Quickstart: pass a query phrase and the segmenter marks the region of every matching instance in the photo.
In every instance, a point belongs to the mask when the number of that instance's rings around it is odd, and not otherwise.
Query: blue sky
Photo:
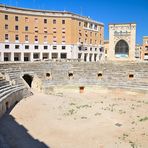
[[[16,6],[21,7],[37,9],[56,10],[64,10],[69,11],[86,16],[89,16],[95,20],[103,22],[105,25],[105,39],[108,39],[108,24],[111,23],[117,23],[136,22],[137,24],[137,43],[142,43],[142,36],[148,36],[148,0],[0,0],[0,3],[8,5]]]

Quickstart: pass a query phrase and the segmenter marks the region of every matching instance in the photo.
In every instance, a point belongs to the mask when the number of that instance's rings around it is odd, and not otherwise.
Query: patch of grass
[[[95,116],[100,116],[102,114],[100,113],[95,113]]]
[[[148,120],[148,117],[143,117],[145,118],[142,118],[138,121],[143,122]]]
[[[128,142],[130,143],[132,148],[137,148],[136,144],[134,142],[130,141]]]
[[[70,115],[73,115],[75,110],[73,109],[72,109],[68,111]]]
[[[81,119],[87,119],[87,117],[81,117]]]
[[[77,105],[75,103],[70,103],[69,105],[73,106]]]
[[[89,105],[82,105],[80,106],[76,106],[77,109],[84,108],[91,108],[93,106]]]

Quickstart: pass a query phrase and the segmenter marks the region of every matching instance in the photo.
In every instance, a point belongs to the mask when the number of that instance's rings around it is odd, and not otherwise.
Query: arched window
[[[115,47],[115,56],[120,58],[124,57],[128,57],[129,53],[129,47],[126,41],[122,40],[121,40],[118,42],[117,43]]]

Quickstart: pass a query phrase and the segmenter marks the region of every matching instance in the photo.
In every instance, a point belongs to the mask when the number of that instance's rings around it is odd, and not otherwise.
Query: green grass
[[[143,122],[148,120],[148,117],[143,117],[145,118],[142,118],[138,121]]]

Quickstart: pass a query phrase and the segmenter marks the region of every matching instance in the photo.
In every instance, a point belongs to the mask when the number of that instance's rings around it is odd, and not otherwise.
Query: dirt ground
[[[8,114],[3,117],[0,121],[0,132],[4,137],[11,147],[18,148],[22,147],[32,148],[37,147],[42,148],[46,147],[55,148],[148,148],[148,93],[133,92],[125,90],[102,89],[100,88],[99,90],[90,92],[85,92],[81,94],[77,92],[68,92],[60,93],[56,95],[48,95],[36,93],[32,96],[23,100],[17,104],[15,108]]]

